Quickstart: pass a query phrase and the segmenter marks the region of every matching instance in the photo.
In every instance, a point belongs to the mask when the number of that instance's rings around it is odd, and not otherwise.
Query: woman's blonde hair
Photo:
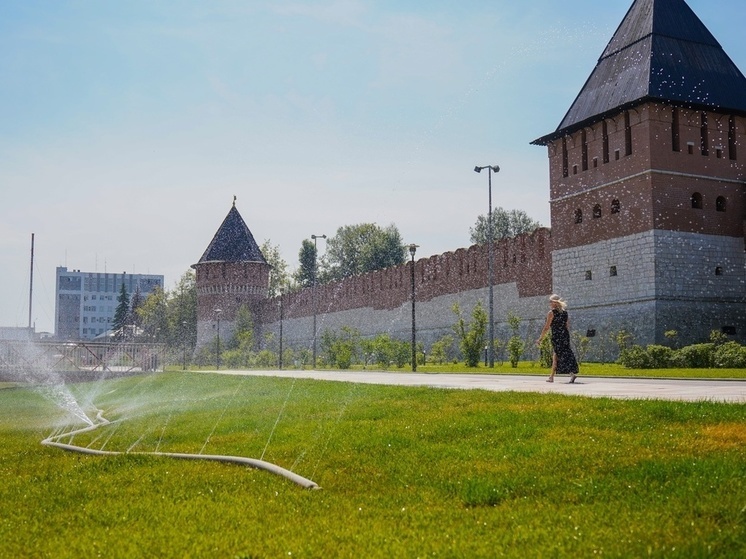
[[[560,296],[556,294],[552,294],[549,298],[550,302],[555,302],[559,304],[563,311],[567,308],[567,304]]]

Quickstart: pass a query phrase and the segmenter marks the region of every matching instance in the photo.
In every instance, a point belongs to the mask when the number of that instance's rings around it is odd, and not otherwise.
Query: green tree
[[[289,276],[287,271],[288,265],[286,261],[281,256],[279,245],[272,245],[270,240],[266,239],[260,248],[262,253],[270,266],[268,296],[271,298],[279,295],[281,287],[288,283]]]
[[[525,351],[525,342],[519,337],[519,330],[521,321],[520,317],[512,313],[508,314],[507,322],[512,334],[507,343],[507,349],[512,368],[516,368],[520,359]]]
[[[524,233],[530,233],[543,226],[539,222],[532,219],[523,210],[513,210],[507,211],[500,207],[492,209],[493,223],[493,240],[499,240],[505,238],[511,238]],[[488,233],[489,232],[487,215],[479,215],[474,227],[470,228],[470,239],[473,244],[486,244],[489,237]]]
[[[131,298],[130,303],[130,307],[128,316],[127,323],[139,327],[141,324],[140,318],[138,310],[142,305],[144,303],[144,299],[138,285],[135,291]]]
[[[464,319],[460,308],[458,304],[454,304],[452,309],[457,318],[457,322],[454,326],[454,331],[459,341],[459,345],[467,367],[477,367],[479,363],[482,350],[485,343],[485,335],[488,317],[479,301],[475,306],[472,312],[472,321],[469,326]]]
[[[299,266],[294,275],[294,279],[300,287],[309,287],[313,284],[317,254],[317,249],[313,241],[304,238],[299,253]]]
[[[340,369],[349,369],[356,358],[360,348],[360,333],[358,330],[348,326],[343,326],[337,334],[330,330],[326,330],[322,333],[321,348],[328,366],[336,367]]]
[[[449,335],[444,335],[432,344],[429,355],[431,361],[440,364],[452,361],[454,358],[454,338]]]
[[[189,347],[193,349],[196,343],[197,319],[197,301],[196,278],[194,270],[190,269],[183,274],[173,290],[169,291],[166,295],[167,319],[168,325],[166,329],[167,335],[166,341],[170,346],[180,348]]]
[[[167,294],[157,285],[140,306],[135,309],[139,323],[144,332],[145,337],[150,340],[160,343],[167,342],[170,338],[168,315],[168,301]]]
[[[112,324],[112,329],[120,336],[124,333],[124,329],[127,324],[130,307],[130,299],[124,283],[122,283],[117,300],[118,304],[115,312]]]
[[[340,227],[335,234],[327,240],[327,248],[325,256],[322,262],[322,272],[318,279],[322,281],[332,281],[401,264],[406,261],[406,251],[400,234],[396,226],[392,224],[384,228],[372,223],[361,224]]]

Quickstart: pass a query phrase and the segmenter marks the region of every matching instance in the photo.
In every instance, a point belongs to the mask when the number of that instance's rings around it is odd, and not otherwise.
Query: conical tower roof
[[[220,262],[257,262],[268,264],[264,257],[251,232],[236,208],[234,200],[233,205],[220,227],[215,234],[211,242],[203,254],[198,263],[219,261]]]
[[[705,26],[684,0],[635,0],[601,56],[595,68],[556,131],[532,142],[541,145],[626,108],[648,101],[658,101],[685,107],[746,115],[746,79]]]

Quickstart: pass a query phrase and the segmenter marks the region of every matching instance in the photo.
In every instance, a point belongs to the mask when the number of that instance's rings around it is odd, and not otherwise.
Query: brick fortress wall
[[[283,340],[291,346],[310,347],[313,337],[312,319],[315,307],[317,314],[317,336],[325,330],[337,331],[343,326],[356,327],[365,337],[387,332],[396,338],[407,339],[411,334],[411,261],[401,265],[318,286],[315,290],[308,288],[283,296]],[[451,334],[456,318],[451,309],[454,303],[459,303],[465,315],[469,315],[477,301],[481,301],[486,311],[489,273],[487,244],[468,247],[415,261],[416,314],[418,339],[427,346],[444,334]],[[549,229],[542,228],[532,233],[498,241],[493,245],[494,271],[495,324],[505,323],[507,312],[512,312],[529,321],[524,326],[536,320],[542,321],[546,313],[546,299],[552,288],[552,237]],[[279,333],[280,310],[279,297],[264,301],[261,311],[262,332]]]

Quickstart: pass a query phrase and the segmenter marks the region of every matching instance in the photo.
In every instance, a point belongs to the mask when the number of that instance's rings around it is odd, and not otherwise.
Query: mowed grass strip
[[[550,395],[392,387],[302,380],[168,373],[71,386],[70,390],[90,415],[97,406],[112,424],[63,442],[131,453],[113,458],[79,455],[39,445],[46,436],[81,426],[47,394],[30,388],[0,389],[0,498],[0,556],[5,557],[299,557],[746,557],[746,411],[743,405],[595,399]],[[239,455],[268,460],[318,482],[322,491],[305,490],[280,477],[236,465],[174,460],[135,452],[155,451]]]

